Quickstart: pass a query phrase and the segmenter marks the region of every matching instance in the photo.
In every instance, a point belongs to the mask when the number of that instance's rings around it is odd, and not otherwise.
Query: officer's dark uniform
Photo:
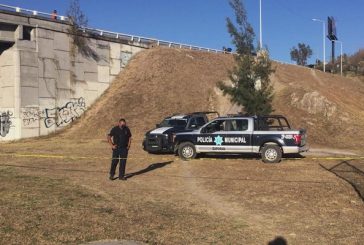
[[[119,170],[119,178],[124,178],[125,173],[126,163],[128,152],[128,144],[129,140],[132,136],[130,130],[127,126],[122,127],[122,129],[120,126],[116,126],[110,130],[109,136],[112,137],[113,141],[114,144],[117,145],[116,149],[113,149],[112,159],[110,171],[110,177],[113,177],[115,174],[116,167],[119,161],[117,158],[121,158],[120,161]]]

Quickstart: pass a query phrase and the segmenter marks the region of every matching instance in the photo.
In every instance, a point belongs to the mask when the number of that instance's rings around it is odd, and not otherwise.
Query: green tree
[[[272,106],[273,94],[273,88],[272,88],[269,76],[273,71],[267,50],[260,50],[257,53],[253,43],[255,35],[253,29],[247,20],[247,14],[244,6],[242,0],[230,0],[230,5],[235,12],[236,24],[234,24],[230,18],[227,18],[227,28],[232,38],[232,42],[236,47],[236,54],[234,55],[236,62],[234,69],[230,72],[229,77],[232,84],[228,85],[220,81],[217,85],[223,92],[224,95],[229,95],[231,102],[243,107],[243,112],[252,115],[269,115],[273,110]]]
[[[309,45],[305,46],[307,45],[303,43],[298,43],[298,47],[292,47],[291,51],[290,52],[291,60],[294,61],[299,65],[305,66],[307,63],[307,59],[311,57],[313,53],[312,50]]]

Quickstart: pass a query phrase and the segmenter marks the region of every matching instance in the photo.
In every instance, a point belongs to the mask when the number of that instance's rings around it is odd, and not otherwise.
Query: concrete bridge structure
[[[212,52],[221,52],[223,51],[143,37],[101,30],[85,27],[80,27],[76,35],[71,31],[72,27],[66,16],[60,16],[56,19],[52,19],[50,14],[0,4],[0,141],[11,140],[46,135],[64,127],[81,116],[84,111],[107,89],[112,81],[123,69],[131,57],[140,51],[155,46],[165,46],[173,48],[184,48]],[[81,37],[88,42],[81,50],[74,42],[74,37]]]
[[[47,17],[26,13],[14,10],[16,11],[0,10],[0,141],[9,140],[46,135],[65,126],[80,116],[109,86],[111,82],[125,66],[130,58],[139,51],[149,47],[150,42],[143,42],[136,40],[109,37],[93,33],[89,30],[80,33],[88,40],[88,52],[81,52],[73,43],[73,38],[69,31],[71,26],[65,17],[54,20]]]

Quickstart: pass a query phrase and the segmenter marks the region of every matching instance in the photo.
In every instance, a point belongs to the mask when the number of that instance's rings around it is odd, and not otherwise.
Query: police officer
[[[126,125],[125,119],[121,118],[119,121],[117,126],[113,127],[107,137],[108,141],[111,146],[113,151],[110,171],[110,175],[109,179],[113,181],[114,177],[116,168],[120,159],[119,170],[119,180],[127,180],[125,173],[126,163],[129,147],[130,149],[132,135],[129,129]]]

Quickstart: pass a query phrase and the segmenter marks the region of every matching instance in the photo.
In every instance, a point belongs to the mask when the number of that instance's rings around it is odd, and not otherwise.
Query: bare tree
[[[86,16],[81,9],[79,2],[79,0],[71,0],[70,4],[66,13],[68,17],[71,24],[69,30],[69,32],[73,39],[72,54],[75,55],[76,53],[76,47],[81,54],[87,57],[91,57],[96,60],[100,59],[99,58],[96,52],[90,48],[88,38],[81,33],[80,29],[84,27],[87,27],[88,23],[88,20]]]

